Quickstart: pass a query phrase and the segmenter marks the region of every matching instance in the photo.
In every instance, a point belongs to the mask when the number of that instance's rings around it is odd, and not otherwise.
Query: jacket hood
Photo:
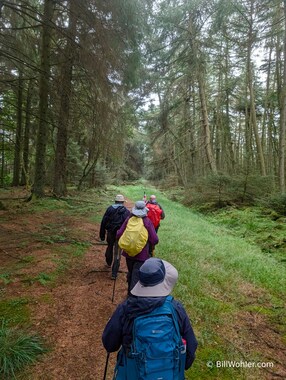
[[[140,315],[149,313],[150,312],[156,308],[162,305],[165,301],[166,297],[151,297],[149,298],[145,297],[141,297],[131,296],[127,299],[126,306],[126,314],[128,319],[132,319]]]
[[[116,210],[119,209],[118,212],[120,214],[124,213],[126,210],[125,206],[122,204],[113,204],[112,207],[113,208]]]

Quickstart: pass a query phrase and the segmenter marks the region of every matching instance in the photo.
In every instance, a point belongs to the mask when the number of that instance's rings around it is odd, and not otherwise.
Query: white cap
[[[124,202],[125,200],[123,195],[119,194],[117,196],[116,194],[115,201],[120,202]]]

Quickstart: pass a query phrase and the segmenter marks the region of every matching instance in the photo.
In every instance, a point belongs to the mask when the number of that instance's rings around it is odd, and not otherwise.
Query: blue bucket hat
[[[149,210],[146,206],[144,201],[137,201],[132,209],[132,214],[138,217],[145,217],[147,214]]]
[[[166,261],[156,258],[148,258],[144,263],[139,270],[139,280],[130,292],[135,296],[144,297],[158,297],[165,296],[169,295],[172,291],[175,285],[178,278],[178,273],[175,267]]]

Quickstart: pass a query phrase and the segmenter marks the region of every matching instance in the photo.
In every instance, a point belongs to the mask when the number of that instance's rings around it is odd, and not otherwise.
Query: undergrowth
[[[33,363],[37,360],[39,355],[41,355],[47,351],[41,339],[37,336],[26,333],[22,330],[17,329],[14,327],[9,327],[7,321],[3,319],[0,325],[0,379],[7,380],[17,379],[17,374],[26,366]]]

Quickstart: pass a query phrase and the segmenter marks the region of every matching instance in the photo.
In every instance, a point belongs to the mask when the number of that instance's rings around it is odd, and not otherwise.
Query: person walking
[[[155,227],[156,233],[157,233],[160,226],[160,221],[164,219],[165,217],[165,213],[161,205],[157,202],[156,197],[156,195],[152,194],[154,195],[150,195],[150,197],[148,201],[146,202],[146,206],[149,210],[148,215],[148,217],[152,220]],[[153,219],[151,215],[151,210],[155,210],[154,211],[157,215],[154,219],[153,221]],[[156,223],[155,221],[156,219],[157,221]]]
[[[131,256],[130,252],[127,247],[123,249],[122,256],[126,257],[126,263],[128,271],[127,277],[128,289],[128,293],[129,295],[131,290],[138,280],[139,270],[140,266],[150,257],[149,252],[150,246],[155,246],[159,241],[157,234],[153,225],[149,218],[147,218],[147,214],[148,210],[145,205],[145,202],[140,200],[136,202],[133,208],[132,208],[130,217],[127,219],[125,221],[117,232],[116,238],[119,240],[119,247],[121,243],[121,239],[126,230],[126,234],[129,233],[129,228],[135,223],[140,222],[139,218],[144,222],[140,224],[145,231],[146,235],[146,240],[142,240],[141,248],[139,245],[139,252],[135,255]],[[129,241],[131,242],[135,240],[139,244],[140,239],[138,235],[138,237],[131,237]]]
[[[119,268],[120,262],[120,256],[117,254],[118,248],[116,241],[116,235],[117,231],[121,226],[128,216],[129,218],[130,212],[124,205],[125,199],[123,195],[119,194],[115,196],[114,204],[113,204],[107,208],[103,216],[100,227],[100,240],[104,241],[106,236],[107,246],[105,256],[106,263],[107,267],[111,267],[112,274],[111,278],[114,280],[116,279]]]
[[[146,372],[154,365],[153,370],[164,378],[180,380],[185,378],[184,371],[189,369],[195,360],[195,354],[198,344],[189,318],[181,302],[175,299],[170,295],[178,279],[178,273],[175,267],[167,261],[156,258],[150,258],[139,268],[139,280],[131,291],[131,295],[118,306],[105,326],[102,336],[102,343],[108,354],[120,350],[117,357],[117,363],[115,367],[114,379],[119,380],[123,379],[130,380],[158,378],[153,372],[151,376]],[[174,340],[175,330],[170,334],[168,330],[169,324],[163,326],[166,320],[170,324],[170,317],[174,320],[174,324],[178,327],[181,341],[185,347],[183,351],[171,348]],[[145,345],[145,351],[140,351],[140,345],[136,340],[135,334],[146,337],[142,340]],[[164,330],[168,332],[165,336],[160,334]],[[168,314],[164,320],[164,312]],[[157,323],[162,323],[158,329]],[[149,330],[144,335],[144,329]],[[148,361],[151,353],[150,364]],[[140,321],[144,322],[138,325]]]

